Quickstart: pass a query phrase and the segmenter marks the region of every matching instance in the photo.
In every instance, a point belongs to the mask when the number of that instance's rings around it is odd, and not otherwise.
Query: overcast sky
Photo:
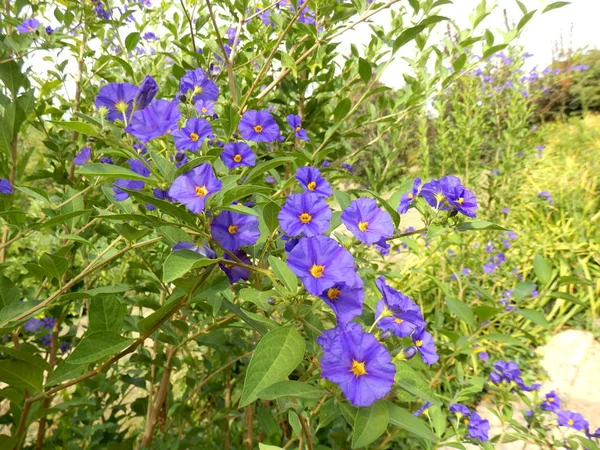
[[[573,0],[570,5],[542,14],[536,14],[526,27],[525,31],[518,41],[528,52],[535,55],[527,61],[527,69],[537,65],[543,69],[552,61],[553,49],[557,47],[578,49],[585,47],[595,48],[600,47],[600,0]],[[497,7],[485,21],[478,27],[505,30],[503,9],[506,9],[511,25],[518,22],[523,14],[514,0],[496,0]],[[469,26],[469,17],[480,0],[455,0],[453,5],[444,5],[441,14],[454,20],[461,29]],[[369,41],[371,31],[368,24],[360,24],[356,29],[345,34],[340,40],[345,53],[349,52],[349,43],[364,44]],[[406,63],[399,59],[389,66],[380,81],[397,88],[403,83],[402,78],[397,75],[406,70]],[[538,9],[540,13],[544,6],[551,4],[552,0],[522,0],[529,10]],[[391,15],[383,11],[373,18],[373,22],[388,29]],[[446,28],[442,23],[436,30],[441,34]],[[491,5],[495,2],[487,1]]]

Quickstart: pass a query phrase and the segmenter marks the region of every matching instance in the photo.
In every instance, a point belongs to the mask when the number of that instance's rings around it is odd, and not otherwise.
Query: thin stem
[[[197,54],[197,49],[195,41],[195,37],[193,27],[193,22],[191,17],[186,8],[185,4],[183,0],[179,0],[182,7],[184,13],[187,19],[189,26],[192,44],[192,47],[195,54]]]

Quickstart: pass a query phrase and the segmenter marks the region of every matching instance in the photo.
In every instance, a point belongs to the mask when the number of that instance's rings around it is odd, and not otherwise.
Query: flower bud
[[[182,103],[186,103],[186,96],[183,94],[182,93],[179,97],[180,102]]]
[[[404,355],[404,359],[408,360],[413,358],[417,353],[417,351],[416,347],[412,346],[404,349],[402,353]]]
[[[391,334],[389,330],[386,330],[381,333],[380,332],[379,339],[380,341],[384,341],[388,340],[391,336]]]
[[[158,86],[156,82],[152,77],[147,75],[144,79],[134,99],[134,103],[136,110],[141,110],[147,107],[155,96],[158,91]]]
[[[276,303],[275,299],[272,297],[270,297],[266,300],[269,305],[274,306]]]

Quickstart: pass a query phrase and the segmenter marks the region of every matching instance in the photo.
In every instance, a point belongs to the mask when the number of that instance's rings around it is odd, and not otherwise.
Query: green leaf
[[[286,378],[298,365],[302,360],[305,349],[305,342],[301,335],[292,327],[288,326],[275,329],[266,334],[259,342],[253,354],[247,370],[239,405],[240,408],[248,405],[258,398],[257,394],[273,384]]]
[[[269,231],[273,232],[279,225],[278,219],[278,215],[281,209],[275,202],[268,202],[263,208],[263,219],[269,230]]]
[[[272,445],[269,445],[261,443],[259,443],[259,450],[285,450],[281,447],[276,446]]]
[[[348,98],[344,98],[337,104],[334,110],[334,119],[337,123],[338,122],[344,118],[345,118],[348,113],[350,110],[352,104],[350,99]]]
[[[570,294],[563,292],[555,291],[557,292],[552,292],[545,295],[549,296],[547,297],[558,298],[586,307],[586,305],[574,296]]]
[[[267,172],[279,166],[289,162],[294,161],[295,158],[291,157],[280,157],[282,158],[277,158],[266,161],[259,164],[249,171],[246,177],[246,183],[248,183]]]
[[[125,313],[125,306],[117,299],[113,296],[103,296],[101,297],[96,297],[91,300],[89,308],[89,331],[90,333],[98,331],[110,331],[118,333],[121,331],[123,326]]]
[[[76,172],[79,175],[91,177],[98,176],[108,179],[122,178],[125,179],[143,181],[147,181],[148,178],[138,174],[124,167],[111,164],[94,163],[88,164],[79,167]]]
[[[41,391],[43,379],[43,370],[37,366],[21,360],[2,360],[0,363],[0,381],[5,383],[14,388],[27,389],[31,391]]]
[[[514,346],[525,347],[525,345],[518,339],[511,336],[497,333],[490,333],[482,337],[488,340],[507,343]]]
[[[223,194],[222,205],[229,205],[234,202],[257,193],[268,193],[271,191],[269,187],[254,185],[242,185],[234,187]]]
[[[96,295],[115,294],[125,292],[131,289],[130,285],[124,284],[116,284],[118,285],[107,286],[103,286],[91,289],[84,291],[85,293],[91,297],[98,296]]]
[[[464,66],[467,60],[467,55],[464,53],[457,57],[455,61],[454,60],[452,64],[454,71],[455,72],[460,72]]]
[[[6,87],[12,94],[14,100],[17,96],[18,89],[22,87],[26,87],[28,83],[26,78],[21,72],[19,64],[13,60],[3,62],[0,66],[0,79]]]
[[[56,278],[58,281],[67,270],[69,264],[67,259],[63,257],[44,253],[40,259],[39,262],[40,265],[49,278]]]
[[[205,301],[208,299],[212,298],[221,292],[227,290],[230,286],[228,279],[225,275],[216,275],[218,276],[213,276],[199,287],[194,294],[192,298],[190,303],[201,301]]]
[[[483,54],[482,59],[485,59],[493,54],[494,54],[506,48],[508,44],[498,44],[500,45],[493,46],[486,49]]]
[[[348,192],[335,190],[334,195],[341,209],[344,210],[350,205],[351,201],[350,195],[347,193]]]
[[[523,29],[528,22],[530,21],[537,10],[533,10],[524,15],[519,22],[517,26],[517,30],[519,31]]]
[[[45,386],[48,387],[59,384],[65,381],[82,376],[85,372],[87,364],[69,364],[66,360],[62,360],[57,366],[50,377],[47,381]]]
[[[38,355],[24,351],[2,346],[0,346],[0,352],[1,352],[14,358],[20,360],[37,367],[42,370],[50,370],[50,366],[48,362]]]
[[[559,285],[563,285],[567,284],[569,285],[573,284],[575,285],[580,284],[590,286],[592,287],[595,286],[594,282],[588,279],[579,277],[577,276],[560,276],[557,281]]]
[[[452,297],[446,297],[446,303],[451,312],[455,314],[459,319],[468,324],[472,326],[475,324],[474,315],[472,310],[467,304],[456,298]]]
[[[253,209],[249,207],[245,206],[241,204],[236,204],[234,205],[230,205],[222,206],[221,209],[235,212],[243,214],[250,215],[257,217],[259,217],[259,213],[257,212]]]
[[[474,231],[489,230],[493,230],[506,231],[506,229],[496,224],[487,221],[481,220],[477,220],[473,221],[467,221],[462,223],[457,226],[457,230],[462,231]]]
[[[106,357],[115,355],[130,345],[133,341],[133,339],[126,338],[114,332],[108,331],[98,331],[86,335],[80,343],[75,348],[70,356],[65,360],[70,364],[77,365],[91,363]]]
[[[545,13],[555,9],[563,7],[570,4],[570,2],[564,1],[556,1],[558,2],[554,2],[545,7],[542,11],[542,13]]]
[[[139,41],[140,37],[140,33],[138,32],[132,32],[126,37],[125,42],[125,46],[130,53],[136,46]]]
[[[430,402],[434,405],[440,405],[441,401],[437,397],[436,393],[429,387],[428,382],[424,380],[420,374],[413,369],[404,361],[399,361],[395,363],[396,367],[396,377],[395,375],[396,384],[410,393],[426,401]]]
[[[297,381],[284,380],[273,384],[257,394],[258,398],[266,400],[273,400],[282,397],[304,398],[313,399],[320,399],[325,395],[325,391],[317,386]]]
[[[0,310],[10,304],[19,302],[22,297],[21,291],[17,288],[11,280],[4,276],[0,274]]]
[[[137,326],[140,333],[145,333],[154,327],[158,323],[166,316],[169,315],[175,306],[181,299],[180,297],[176,297],[171,299],[164,304],[157,310],[148,316],[138,321]]]
[[[268,298],[276,297],[277,293],[275,290],[263,291],[259,291],[253,288],[244,288],[240,290],[239,295],[242,300],[247,301],[253,303],[263,310],[270,310],[273,308],[267,301]]]
[[[475,314],[476,314],[481,322],[484,322],[490,319],[498,313],[502,312],[502,309],[488,306],[478,306],[473,309]]]
[[[517,314],[544,328],[549,328],[550,325],[544,314],[538,311],[529,309],[522,309],[520,308],[516,310]]]
[[[372,443],[384,433],[389,423],[389,413],[385,401],[378,401],[367,407],[359,408],[358,412],[355,419],[353,431],[352,447],[353,449],[366,446]]]
[[[389,423],[404,429],[417,436],[435,443],[438,439],[434,433],[430,429],[426,422],[414,416],[406,410],[389,402],[384,402],[387,404],[389,415]]]
[[[362,81],[366,84],[368,83],[371,78],[372,74],[372,71],[370,63],[366,60],[362,58],[359,58],[359,65],[358,69],[359,75]]]
[[[92,212],[93,211],[88,209],[86,210],[82,210],[74,211],[59,215],[43,221],[37,226],[33,228],[42,229],[54,226],[60,224],[64,223],[72,219]]]
[[[268,259],[272,269],[275,274],[278,278],[281,283],[289,290],[294,294],[297,290],[297,280],[296,276],[282,260],[278,258],[271,255]]]
[[[551,279],[552,271],[552,267],[544,257],[540,254],[536,254],[533,260],[534,271],[537,279],[539,280],[542,285],[546,285]]]
[[[78,121],[49,121],[58,127],[56,128],[60,130],[65,129],[72,130],[84,135],[100,138],[99,130],[93,126],[87,123]],[[105,166],[120,167],[107,164],[97,163],[89,165],[100,166]]]
[[[400,223],[400,216],[398,212],[384,199],[375,191],[367,190],[373,197],[379,201],[379,202],[390,215],[396,227],[398,227]]]
[[[216,263],[220,260],[216,259],[207,258],[196,252],[191,250],[184,249],[175,251],[169,254],[163,265],[163,282],[168,283],[183,276],[194,268],[205,267]]]

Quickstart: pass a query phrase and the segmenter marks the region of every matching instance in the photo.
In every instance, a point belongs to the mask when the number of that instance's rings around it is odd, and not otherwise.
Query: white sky
[[[527,62],[527,69],[537,65],[543,70],[552,60],[553,50],[557,46],[566,49],[595,48],[600,47],[600,0],[572,0],[570,5],[541,14],[543,7],[553,2],[553,0],[522,0],[529,10],[538,9],[538,12],[527,25],[524,32],[517,42],[524,47],[525,51],[535,55]],[[517,23],[523,14],[514,0],[496,0],[497,6],[486,20],[479,25],[478,30],[486,28],[505,30],[503,9],[506,9],[511,26]],[[480,0],[454,0],[454,5],[442,5],[441,15],[451,18],[461,28],[469,27],[469,17]],[[348,54],[351,42],[358,45],[369,43],[371,30],[368,25],[363,23],[340,38],[344,55]],[[381,78],[382,82],[394,87],[400,87],[403,83],[402,77],[397,75],[406,70],[406,63],[400,59],[390,65]],[[374,17],[372,22],[388,29],[390,21],[390,14],[383,11]],[[446,26],[443,21],[435,30],[441,34],[445,31]],[[491,5],[495,3],[490,0],[487,4]]]

